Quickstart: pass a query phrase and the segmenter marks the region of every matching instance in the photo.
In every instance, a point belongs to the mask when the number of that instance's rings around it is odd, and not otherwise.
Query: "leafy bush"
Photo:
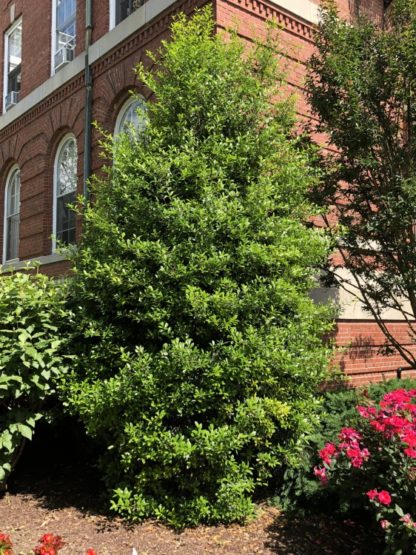
[[[336,493],[340,501],[346,508],[365,507],[375,515],[385,533],[387,545],[386,553],[414,553],[416,534],[416,491],[415,486],[416,474],[415,470],[416,448],[416,389],[397,389],[384,395],[378,406],[369,402],[356,408],[359,417],[356,428],[344,427],[340,430],[337,442],[328,442],[320,452],[321,465],[313,470],[322,485]]]
[[[64,393],[70,409],[81,418],[89,434],[99,439],[108,450],[102,462],[107,482],[113,492],[112,509],[133,520],[153,516],[179,527],[202,522],[243,521],[253,514],[253,493],[283,464],[292,464],[301,448],[302,437],[314,425],[315,389],[325,376],[328,352],[321,339],[331,327],[328,308],[314,305],[309,296],[318,268],[329,252],[324,235],[306,223],[313,210],[305,194],[318,176],[310,169],[313,155],[294,134],[292,100],[282,100],[275,44],[257,45],[249,53],[234,35],[227,41],[215,34],[210,11],[202,11],[189,21],[179,15],[172,28],[172,41],[162,44],[152,75],[139,66],[138,75],[156,99],[147,109],[148,125],[143,136],[130,130],[107,148],[116,156],[106,179],[94,183],[94,202],[86,209],[82,241],[74,260],[75,277],[71,288],[82,340],[73,342],[79,354]]]
[[[2,276],[0,280],[0,407],[0,482],[4,482],[19,455],[25,439],[31,439],[37,421],[45,414],[44,409],[45,401],[54,391],[57,378],[62,375],[66,368],[62,351],[64,341],[57,328],[67,317],[61,286],[42,274],[32,275],[26,271]]]

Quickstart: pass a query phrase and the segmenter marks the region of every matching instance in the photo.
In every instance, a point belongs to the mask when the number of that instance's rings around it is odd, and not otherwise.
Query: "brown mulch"
[[[364,531],[353,523],[335,523],[325,518],[287,520],[276,508],[260,505],[258,518],[246,526],[199,527],[179,533],[153,522],[130,526],[119,519],[112,519],[80,504],[84,492],[66,491],[58,481],[53,485],[49,483],[49,490],[44,489],[47,482],[19,488],[6,494],[0,500],[0,531],[12,535],[17,551],[29,551],[35,544],[40,535],[49,532],[61,535],[66,543],[61,555],[82,555],[88,547],[94,547],[100,555],[131,555],[132,547],[136,548],[140,555],[224,555],[228,554],[255,555],[288,554],[298,555],[339,554],[362,555],[382,553],[372,543],[371,538],[366,538]],[[95,499],[84,498],[87,505]],[[73,504],[78,492],[78,501]]]
[[[326,517],[300,518],[287,518],[275,508],[264,504],[259,506],[258,517],[246,526],[237,525],[210,527],[201,526],[178,533],[167,527],[154,522],[132,525],[110,516],[103,511],[102,487],[97,477],[97,471],[83,462],[82,452],[76,461],[68,461],[67,455],[57,464],[50,464],[43,454],[48,452],[42,445],[40,451],[29,451],[10,482],[8,491],[0,499],[0,531],[11,535],[15,545],[16,553],[28,551],[35,546],[39,537],[47,532],[61,535],[66,543],[61,555],[84,555],[88,547],[93,547],[99,555],[131,555],[134,546],[139,555],[311,555],[376,555],[382,553],[381,548],[375,546],[374,540],[364,528],[352,522],[337,522]]]

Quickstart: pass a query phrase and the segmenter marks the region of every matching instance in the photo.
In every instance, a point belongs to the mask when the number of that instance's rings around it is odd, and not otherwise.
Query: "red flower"
[[[42,546],[37,546],[39,547],[35,548],[35,555],[57,555],[57,552],[54,547]]]
[[[39,539],[40,545],[36,547],[34,551],[35,555],[57,555],[59,550],[65,545],[60,536],[56,536],[50,533],[45,534]]]
[[[89,548],[86,553],[85,555],[97,555],[96,551],[94,549],[90,548]]]
[[[378,493],[378,499],[381,504],[386,505],[390,505],[391,501],[391,497],[389,493],[387,491],[383,490]]]
[[[327,443],[324,447],[324,448],[319,451],[319,454],[324,463],[330,464],[332,459],[332,457],[336,452],[337,450],[334,444],[330,443]]]
[[[374,420],[370,422],[370,424],[376,431],[383,432],[385,431],[385,427],[386,427],[385,423],[381,422],[377,420]]]

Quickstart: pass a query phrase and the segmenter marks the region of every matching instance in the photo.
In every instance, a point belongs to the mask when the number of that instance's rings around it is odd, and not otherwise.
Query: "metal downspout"
[[[92,41],[92,32],[93,28],[92,15],[92,6],[93,0],[86,0],[86,14],[85,37],[85,104],[84,141],[84,165],[83,188],[83,193],[85,202],[88,201],[89,195],[88,180],[91,174],[91,155],[92,133],[92,104],[93,82],[92,72],[89,61],[89,52]]]

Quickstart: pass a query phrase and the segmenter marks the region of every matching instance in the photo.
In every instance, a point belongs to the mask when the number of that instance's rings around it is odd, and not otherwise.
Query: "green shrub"
[[[35,424],[45,413],[45,401],[55,390],[56,381],[66,369],[66,364],[61,353],[64,341],[58,329],[68,316],[64,307],[64,297],[61,286],[44,275],[21,272],[1,276],[0,281],[0,429],[0,482],[4,482],[15,463],[25,439],[31,439],[35,428]]]
[[[340,505],[338,496],[331,490],[321,488],[313,473],[313,468],[320,463],[319,452],[328,442],[333,443],[338,441],[338,434],[342,427],[356,427],[360,421],[360,417],[356,410],[357,405],[367,404],[370,400],[378,403],[385,394],[400,388],[408,390],[416,389],[416,379],[392,379],[368,385],[357,389],[345,387],[335,391],[326,391],[321,394],[322,403],[319,410],[319,417],[320,423],[313,432],[306,439],[306,445],[300,456],[298,466],[286,469],[278,494],[274,501],[279,505],[290,511],[321,511],[338,512],[343,509]]]
[[[329,253],[325,235],[306,224],[314,209],[305,196],[312,182],[319,178],[311,168],[313,155],[294,134],[292,100],[279,100],[281,81],[273,44],[254,47],[249,55],[235,35],[227,41],[215,35],[211,14],[203,10],[188,22],[182,14],[173,24],[172,41],[163,44],[152,75],[139,66],[139,76],[156,99],[148,108],[146,133],[138,137],[132,129],[107,148],[116,155],[106,178],[93,184],[94,203],[86,208],[82,241],[75,258],[72,296],[79,309],[78,323],[82,340],[73,340],[79,358],[63,392],[72,412],[79,415],[89,434],[99,439],[108,451],[102,462],[108,486],[113,492],[112,509],[134,520],[154,516],[179,527],[199,523],[243,521],[253,513],[253,494],[282,465],[290,465],[296,459],[304,434],[313,427],[316,404],[314,392],[326,373],[328,350],[321,340],[331,327],[328,308],[314,305],[309,296],[319,266]]]

